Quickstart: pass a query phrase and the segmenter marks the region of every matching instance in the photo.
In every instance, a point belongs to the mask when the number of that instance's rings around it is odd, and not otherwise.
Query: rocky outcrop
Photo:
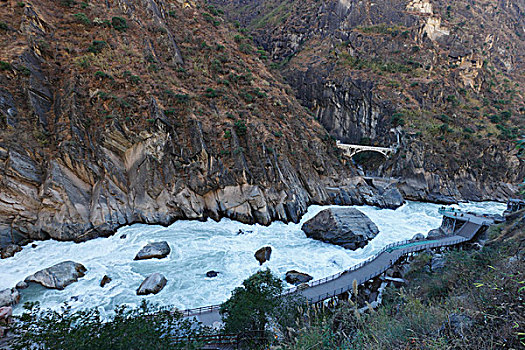
[[[422,233],[418,233],[414,235],[411,239],[411,241],[417,241],[424,240],[425,238],[425,237]]]
[[[286,271],[285,281],[289,283],[297,286],[308,282],[313,279],[313,277],[305,273],[299,272],[295,270],[291,270],[287,272]]]
[[[21,282],[18,282],[15,286],[16,289],[21,290],[28,288],[29,285],[24,281],[19,281]]]
[[[101,278],[100,287],[104,288],[102,287],[104,287],[112,281],[112,280],[109,276],[105,275],[104,275],[102,279]]]
[[[474,324],[474,320],[470,316],[462,314],[457,314],[453,313],[453,314],[448,315],[446,324],[444,324],[442,328],[443,330],[447,328],[451,330],[454,333],[459,336],[464,337],[465,335]]]
[[[446,257],[441,254],[433,254],[430,263],[430,270],[433,272],[437,272],[441,270],[445,267],[446,263]]]
[[[39,1],[17,8],[17,16],[8,15],[10,28],[20,28],[17,38],[17,50],[7,49],[16,43],[13,36],[0,44],[0,51],[7,54],[1,59],[11,65],[0,71],[0,247],[40,239],[81,241],[114,233],[117,228],[134,223],[170,224],[179,219],[231,218],[247,223],[268,224],[274,220],[298,222],[310,204],[327,204],[330,200],[325,187],[338,185],[356,173],[353,168],[343,167],[336,148],[317,121],[307,114],[297,101],[257,58],[241,52],[226,27],[218,30],[206,20],[201,6],[186,7],[175,2],[154,1],[116,2],[105,7],[89,6],[81,11],[90,19],[89,24],[68,21],[66,26],[54,25],[78,14],[78,9]],[[115,37],[101,22],[114,15],[125,19],[128,29]],[[212,40],[225,49],[199,52],[189,46],[179,47],[177,42],[191,37],[196,46]],[[77,42],[75,52],[66,52],[63,42]],[[99,67],[100,58],[110,52],[113,59]],[[195,26],[201,28],[198,37],[192,31]],[[170,12],[186,15],[170,16]]]
[[[10,244],[5,247],[5,248],[1,250],[1,254],[0,255],[2,259],[8,258],[14,256],[16,253],[21,251],[23,249],[18,245],[14,244]]]
[[[206,277],[211,278],[217,277],[219,273],[219,272],[211,270],[211,271],[206,272]]]
[[[448,235],[447,234],[441,227],[439,228],[430,230],[428,233],[426,238],[429,239],[436,239],[441,238]]]
[[[307,236],[328,243],[339,245],[347,249],[355,250],[363,247],[380,232],[377,227],[365,214],[354,208],[330,208],[322,211],[313,218],[304,223],[301,229],[305,232]]]
[[[525,164],[510,140],[520,137],[515,125],[523,126],[520,98],[508,97],[512,92],[521,97],[524,93],[522,79],[524,44],[515,28],[523,10],[521,5],[500,3],[489,12],[480,4],[462,1],[450,6],[434,1],[420,0],[377,1],[373,3],[339,0],[290,2],[284,6],[279,0],[211,0],[213,4],[223,8],[229,17],[240,22],[278,65],[297,96],[333,137],[347,143],[373,144],[379,146],[400,146],[396,155],[388,160],[372,161],[371,153],[353,157],[367,175],[400,178],[399,189],[406,199],[449,204],[461,200],[504,200],[516,192],[516,186],[525,176]],[[492,78],[493,74],[505,76],[507,83],[517,88],[505,88]],[[502,105],[491,105],[488,101],[500,101]],[[500,132],[486,131],[495,126]]]
[[[331,203],[338,205],[367,205],[376,206],[381,208],[396,209],[404,203],[404,199],[400,192],[397,188],[395,183],[390,184],[383,186],[377,184],[371,183],[370,184],[363,180],[356,179],[356,184],[352,186],[341,186],[337,188],[328,188],[327,191],[331,198]]]
[[[135,257],[134,260],[142,260],[155,258],[160,259],[168,256],[171,251],[170,247],[166,241],[149,243],[140,250]]]
[[[75,282],[80,278],[84,276],[87,269],[82,264],[71,261],[65,261],[39,271],[25,279],[26,284],[31,282],[40,284],[46,288],[63,290],[62,289]]]
[[[10,306],[18,303],[20,299],[20,294],[16,288],[9,288],[0,291],[0,307]]]
[[[259,263],[261,265],[267,261],[269,261],[271,256],[272,250],[272,248],[268,246],[267,247],[263,247],[257,250],[254,255],[255,258]]]
[[[6,334],[9,326],[12,321],[12,307],[8,306],[6,307],[0,307],[0,338],[4,337]],[[1,343],[0,341],[0,345],[2,345]]]
[[[137,295],[141,295],[156,294],[160,292],[165,286],[168,280],[161,274],[157,273],[153,273],[144,280],[141,284],[137,290]]]

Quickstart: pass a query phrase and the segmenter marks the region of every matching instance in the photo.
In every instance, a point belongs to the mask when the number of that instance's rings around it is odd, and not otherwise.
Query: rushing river
[[[381,231],[365,248],[352,251],[307,238],[300,228],[303,223],[327,207],[311,206],[299,224],[287,224],[276,222],[267,227],[256,225],[246,225],[227,219],[217,222],[179,221],[168,227],[138,224],[121,228],[111,238],[101,238],[78,244],[70,242],[45,241],[35,242],[38,247],[27,246],[13,257],[0,260],[0,290],[11,287],[34,272],[66,260],[82,263],[88,270],[85,276],[62,291],[46,289],[37,285],[21,291],[22,299],[14,311],[20,313],[24,302],[38,300],[44,308],[56,308],[66,301],[75,309],[97,307],[112,310],[115,305],[123,304],[138,305],[143,298],[136,295],[136,290],[145,277],[155,271],[165,275],[168,281],[166,286],[159,294],[145,297],[150,301],[166,305],[173,305],[182,309],[221,303],[230,296],[230,292],[246,278],[260,269],[270,268],[274,273],[284,278],[286,271],[293,269],[311,274],[316,280],[338,272],[364,260],[389,243],[412,238],[417,233],[427,234],[430,229],[437,228],[442,221],[438,211],[440,205],[424,203],[409,202],[397,210],[380,209],[368,206],[354,207],[366,213]],[[145,243],[166,240],[172,249],[168,258],[137,261],[132,260]],[[463,203],[457,206],[464,210],[496,214],[501,214],[506,204],[491,202],[477,203]],[[268,244],[273,249],[271,260],[260,267],[253,255],[256,250]],[[111,276],[112,282],[102,288],[98,285],[104,275]],[[210,270],[220,271],[217,278],[206,278],[205,273]],[[246,234],[238,235],[239,229],[245,230]]]

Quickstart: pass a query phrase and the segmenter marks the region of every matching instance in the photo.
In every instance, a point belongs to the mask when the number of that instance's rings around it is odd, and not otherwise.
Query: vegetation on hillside
[[[442,271],[430,272],[428,265],[431,256],[423,252],[411,265],[411,270],[407,276],[408,285],[400,289],[388,288],[381,306],[375,311],[358,314],[347,304],[331,309],[326,308],[302,315],[293,331],[293,336],[282,345],[282,349],[468,349],[518,349],[525,346],[525,213],[521,212],[511,222],[491,228],[491,241],[480,250],[452,250],[445,255],[446,263]]]
[[[285,93],[286,87],[264,67],[250,37],[223,20],[223,11],[203,1],[192,1],[183,6],[177,1],[161,1],[162,13],[156,14],[144,6],[124,7],[115,2],[105,7],[91,2],[61,1],[53,8],[45,1],[36,1],[11,8],[7,6],[0,7],[0,32],[4,39],[0,43],[0,85],[13,95],[18,114],[11,122],[0,116],[0,126],[5,127],[0,139],[7,141],[19,137],[17,130],[24,130],[24,144],[52,151],[79,149],[106,139],[108,133],[117,130],[138,134],[155,128],[157,120],[172,126],[183,144],[190,146],[191,135],[187,128],[194,121],[201,123],[210,153],[224,160],[227,166],[233,166],[233,159],[239,154],[271,148],[277,155],[290,153],[288,142],[324,137],[324,131],[293,98]],[[21,87],[27,87],[36,71],[21,58],[21,53],[33,50],[42,66],[43,81],[49,74],[48,99],[60,98],[46,120],[35,124],[33,109]],[[17,31],[27,21],[43,26],[41,31]],[[294,150],[294,155],[307,151],[306,147]],[[234,132],[240,138],[230,138]],[[253,157],[246,157],[249,164]]]
[[[524,75],[523,56],[523,26],[519,25],[522,11],[519,4],[488,1],[442,1],[426,0],[410,1],[398,0],[370,3],[333,0],[275,1],[208,0],[224,9],[230,19],[239,20],[258,45],[268,51],[269,65],[284,75],[304,105],[310,108],[332,135],[359,143],[361,138],[369,138],[373,145],[387,145],[393,142],[391,129],[399,127],[403,132],[404,145],[391,165],[384,166],[382,175],[407,176],[402,170],[423,159],[417,166],[451,182],[446,187],[455,188],[452,173],[467,173],[480,181],[517,183],[515,174],[522,173],[523,165],[509,172],[509,158],[515,159],[511,143],[525,133]],[[356,159],[372,168],[378,168],[373,160]],[[426,150],[421,157],[421,150],[420,143]]]

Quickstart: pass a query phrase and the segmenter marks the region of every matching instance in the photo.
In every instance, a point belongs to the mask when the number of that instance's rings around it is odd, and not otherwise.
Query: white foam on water
[[[353,251],[307,238],[300,228],[304,222],[328,207],[311,206],[299,224],[276,222],[267,227],[256,225],[247,225],[224,218],[220,222],[178,221],[168,227],[139,224],[123,227],[113,237],[96,239],[81,243],[49,241],[36,242],[37,248],[27,246],[13,257],[0,260],[0,289],[9,288],[37,271],[66,260],[82,263],[88,270],[84,278],[60,291],[34,286],[21,291],[22,299],[14,311],[20,314],[23,302],[39,300],[43,308],[59,308],[65,301],[75,309],[98,307],[108,311],[121,304],[138,305],[143,298],[164,305],[173,305],[182,309],[221,303],[229,298],[231,291],[250,275],[261,269],[269,268],[282,279],[287,271],[293,269],[307,273],[318,279],[334,274],[366,259],[388,244],[411,238],[417,233],[425,233],[441,224],[441,216],[437,213],[440,205],[425,203],[409,202],[396,210],[381,209],[368,206],[355,207],[367,215],[378,226],[380,233],[364,248]],[[136,254],[146,243],[166,240],[172,249],[168,258],[137,261],[132,260]],[[168,283],[159,294],[145,297],[136,296],[136,290],[145,277],[154,272],[159,272],[166,276]],[[500,213],[506,208],[505,204],[492,202],[464,203],[455,206],[461,209],[493,214]],[[260,267],[254,256],[255,250],[268,245],[273,249],[271,260]],[[113,279],[104,289],[99,286],[100,280],[106,274]],[[205,273],[210,270],[220,271],[217,278],[206,278]],[[239,229],[245,230],[246,234],[238,235]],[[125,233],[126,239],[120,239]]]

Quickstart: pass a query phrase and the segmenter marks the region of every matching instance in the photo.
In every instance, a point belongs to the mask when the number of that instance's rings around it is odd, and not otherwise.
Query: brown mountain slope
[[[297,220],[309,203],[327,203],[330,199],[325,187],[338,185],[355,171],[343,165],[334,143],[322,128],[287,91],[258,58],[248,50],[250,42],[232,31],[215,9],[206,7],[202,1],[126,0],[81,2],[68,0],[56,1],[33,0],[25,2],[0,1],[0,233],[0,245],[27,239],[50,238],[69,240],[81,240],[112,233],[117,227],[135,222],[168,224],[179,218],[231,217],[246,222],[268,223],[272,220]]]
[[[296,95],[312,112],[334,137],[346,142],[385,145],[393,144],[400,135],[402,146],[398,156],[380,167],[376,173],[403,178],[401,187],[409,198],[430,199],[437,193],[465,199],[481,200],[507,197],[514,191],[507,183],[518,183],[525,177],[525,166],[515,150],[515,139],[525,133],[524,75],[525,33],[525,1],[479,1],[389,0],[369,1],[345,0],[265,1],[243,0],[212,0],[211,2],[224,9],[231,19],[240,21],[254,37],[255,42],[264,48],[274,68],[279,69],[296,91]]]

